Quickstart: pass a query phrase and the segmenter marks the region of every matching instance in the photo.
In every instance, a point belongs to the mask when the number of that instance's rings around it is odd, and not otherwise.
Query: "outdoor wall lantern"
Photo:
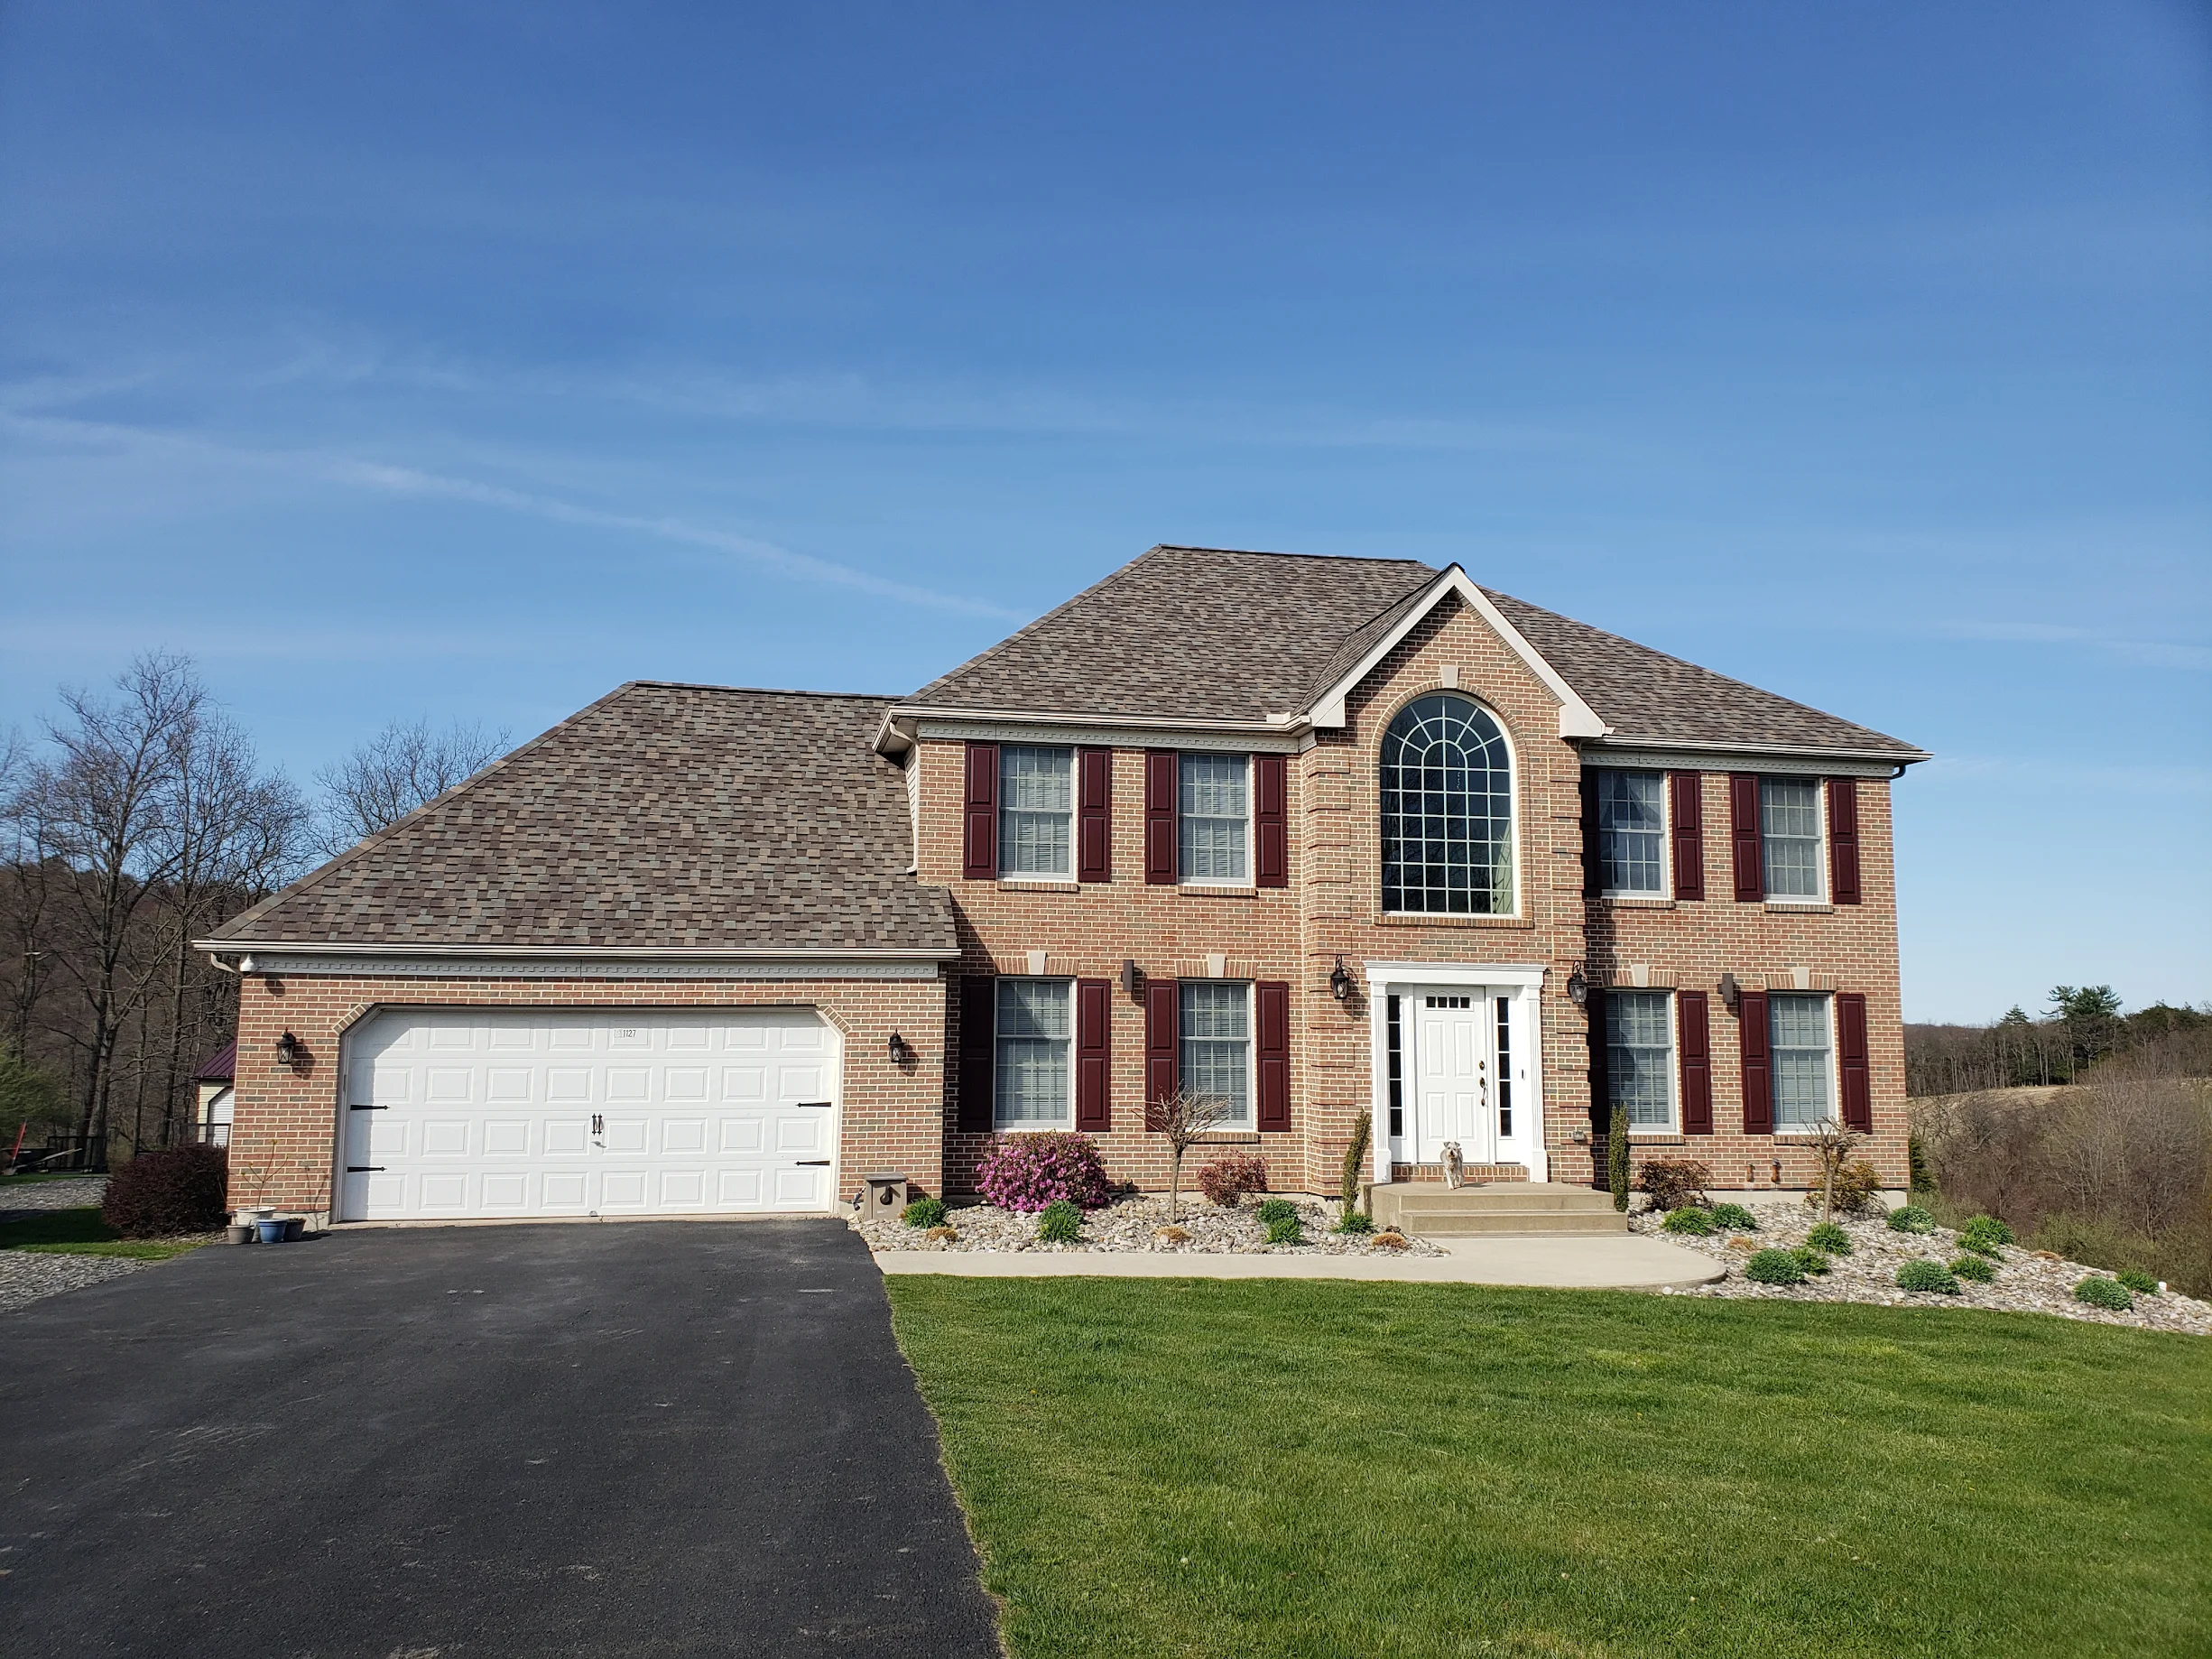
[[[1581,969],[1578,965],[1571,971],[1567,982],[1567,987],[1569,997],[1578,1007],[1587,1006],[1588,996],[1588,984]]]
[[[1732,971],[1725,971],[1718,984],[1718,990],[1726,1006],[1733,1015],[1737,1009],[1740,994],[1740,987]]]
[[[304,1046],[291,1031],[286,1030],[276,1043],[275,1048],[280,1065],[289,1069],[293,1067],[305,1052]]]
[[[1120,978],[1125,995],[1134,999],[1138,994],[1143,977],[1141,969],[1133,959],[1126,959],[1122,966]]]
[[[916,1059],[916,1052],[899,1032],[894,1030],[888,1040],[888,1054],[893,1063],[902,1067],[911,1063]]]
[[[1328,981],[1332,996],[1339,1002],[1347,1001],[1350,996],[1354,982],[1345,964],[1343,957],[1339,953]]]

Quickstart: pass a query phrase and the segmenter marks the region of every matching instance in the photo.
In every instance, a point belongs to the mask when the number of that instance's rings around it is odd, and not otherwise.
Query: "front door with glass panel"
[[[1495,1162],[1497,1126],[1493,1083],[1495,1038],[1487,1017],[1490,1001],[1481,991],[1420,991],[1404,999],[1411,1003],[1413,1058],[1413,1163],[1434,1164],[1442,1162],[1445,1144],[1457,1142],[1465,1163],[1472,1164]]]

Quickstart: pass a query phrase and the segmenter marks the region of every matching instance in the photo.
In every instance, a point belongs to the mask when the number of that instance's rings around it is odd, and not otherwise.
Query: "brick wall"
[[[903,1171],[928,1191],[941,1185],[939,1105],[944,1094],[945,985],[940,980],[634,981],[601,979],[415,978],[292,974],[246,977],[241,987],[234,1121],[230,1147],[234,1203],[264,1202],[317,1214],[329,1211],[334,1197],[334,1165],[342,1127],[341,1062],[343,1034],[368,1015],[391,1007],[471,1006],[559,1008],[812,1007],[843,1033],[845,1052],[838,1173],[846,1198],[862,1175],[878,1170]],[[307,1057],[288,1070],[277,1062],[274,1045],[287,1029],[305,1045]],[[913,1045],[917,1058],[903,1069],[889,1061],[888,1038],[895,1028]],[[247,1171],[270,1169],[265,1194],[246,1191]]]

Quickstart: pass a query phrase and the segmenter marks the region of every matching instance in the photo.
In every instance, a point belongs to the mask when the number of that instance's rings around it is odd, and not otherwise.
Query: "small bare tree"
[[[1166,1137],[1171,1152],[1170,1222],[1180,1219],[1180,1182],[1184,1158],[1189,1149],[1233,1115],[1232,1104],[1224,1097],[1178,1089],[1172,1097],[1147,1107],[1147,1128]]]
[[[1865,1138],[1856,1132],[1846,1127],[1832,1117],[1822,1118],[1813,1132],[1809,1143],[1819,1163],[1822,1183],[1821,1224],[1832,1222],[1835,1185],[1846,1162]]]
[[[342,763],[321,769],[314,776],[323,793],[322,851],[333,857],[468,779],[507,751],[510,735],[505,728],[488,734],[480,727],[456,722],[441,732],[434,731],[427,719],[394,721],[356,748]]]

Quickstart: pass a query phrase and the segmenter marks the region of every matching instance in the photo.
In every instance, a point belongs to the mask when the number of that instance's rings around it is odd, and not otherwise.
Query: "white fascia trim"
[[[758,948],[527,946],[394,944],[366,941],[256,941],[201,939],[190,942],[202,952],[236,954],[365,955],[435,959],[505,959],[742,961],[768,960],[951,960],[959,956],[958,948]]]
[[[1641,744],[1632,739],[1613,738],[1581,745],[1582,763],[1587,767],[1726,772],[1758,768],[1764,763],[1768,771],[1885,778],[1893,776],[1905,767],[1932,758],[1928,753],[1890,754],[1837,748],[1796,747],[1771,745],[1732,745],[1711,743],[1694,745]]]
[[[930,981],[940,977],[937,961],[769,959],[689,960],[607,955],[597,959],[391,956],[372,952],[310,954],[257,949],[242,956],[237,971],[282,976],[323,975],[422,979],[686,981],[817,981],[820,980]]]
[[[1430,961],[1365,961],[1361,965],[1370,986],[1385,987],[1411,984],[1428,986],[1498,986],[1522,988],[1541,987],[1550,969],[1542,964],[1443,963]]]
[[[1347,672],[1314,701],[1310,719],[1318,728],[1341,728],[1347,724],[1346,701],[1350,692],[1422,621],[1447,593],[1455,594],[1476,612],[1560,701],[1559,735],[1563,738],[1601,737],[1612,730],[1467,575],[1457,562],[1439,574],[1426,596]]]
[[[1237,753],[1296,753],[1304,746],[1298,732],[1284,727],[1228,722],[1162,721],[1097,723],[1067,715],[977,718],[927,717],[915,721],[917,736],[939,740],[969,740]]]

